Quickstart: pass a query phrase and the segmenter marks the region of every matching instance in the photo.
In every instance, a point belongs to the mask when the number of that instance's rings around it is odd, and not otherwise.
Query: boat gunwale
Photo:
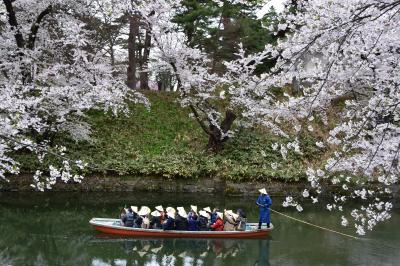
[[[114,225],[104,224],[100,222],[101,220],[106,221],[110,221],[114,222],[117,221],[121,221],[120,219],[106,218],[93,218],[88,222],[94,226],[99,226],[113,229],[122,230],[132,231],[134,232],[159,233],[171,235],[184,235],[188,234],[201,235],[207,234],[218,235],[242,235],[259,233],[260,234],[264,234],[273,230],[273,225],[269,228],[264,228],[256,230],[242,231],[190,231],[172,230],[152,229],[148,229],[128,227],[118,225]],[[246,223],[252,225],[259,225],[256,223]]]

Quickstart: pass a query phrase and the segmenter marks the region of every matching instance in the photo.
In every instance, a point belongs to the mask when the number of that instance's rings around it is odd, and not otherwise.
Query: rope
[[[317,228],[331,232],[347,237],[354,239],[355,239],[359,240],[363,238],[361,238],[347,234],[340,232],[336,231],[332,229],[327,228],[310,223],[306,221],[295,218],[285,214],[272,209],[269,209],[272,211],[287,218],[294,220],[298,222],[312,226]]]

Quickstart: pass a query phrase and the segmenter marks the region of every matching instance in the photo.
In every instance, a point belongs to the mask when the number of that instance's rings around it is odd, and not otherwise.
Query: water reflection
[[[124,252],[125,256],[120,258],[115,258],[104,256],[97,256],[91,260],[91,265],[222,265],[231,265],[257,265],[270,265],[269,260],[269,245],[270,239],[253,240],[233,239],[132,239],[116,238],[105,235],[99,235],[90,241],[93,245],[103,245],[109,243],[119,243],[121,248]],[[249,257],[253,258],[249,262]],[[253,254],[250,257],[249,252]]]
[[[370,240],[357,241],[301,224],[276,215],[272,217],[275,229],[271,234],[271,239],[256,240],[206,239],[152,239],[114,238],[98,234],[87,222],[93,217],[117,217],[121,208],[125,202],[154,207],[161,202],[167,206],[187,206],[194,202],[202,207],[217,204],[221,208],[235,209],[241,208],[246,210],[250,221],[257,221],[258,211],[254,203],[255,199],[246,197],[224,198],[219,195],[157,194],[146,194],[132,193],[122,200],[120,193],[100,194],[65,194],[61,193],[25,194],[0,194],[0,265],[156,265],[226,265],[230,266],[265,265],[397,265],[400,260],[398,249],[400,245],[400,232],[397,227],[400,222],[400,211],[396,209],[391,220],[379,226],[367,236]],[[274,197],[275,208],[289,215],[346,233],[353,234],[354,228],[342,228],[338,223],[341,214],[326,211],[313,206],[300,213],[286,209],[279,209],[279,198]]]

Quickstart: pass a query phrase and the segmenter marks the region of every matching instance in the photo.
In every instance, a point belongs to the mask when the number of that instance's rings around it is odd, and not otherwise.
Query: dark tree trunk
[[[127,83],[128,87],[132,89],[136,89],[136,82],[137,84],[136,75],[136,71],[138,63],[137,56],[136,57],[137,51],[137,47],[136,40],[139,34],[139,29],[140,19],[138,15],[132,15],[129,19],[129,27],[128,50],[128,58],[127,79]]]
[[[24,49],[28,49],[33,50],[35,46],[36,36],[39,29],[41,23],[46,16],[51,13],[52,9],[54,8],[50,5],[40,13],[33,23],[31,27],[27,43],[25,40],[20,30],[16,15],[12,4],[15,0],[3,0],[5,5],[8,16],[8,20],[12,30],[15,30],[15,38],[17,46],[19,50],[18,54],[19,60],[23,61],[23,58],[25,55]],[[25,63],[21,62],[22,81],[24,84],[28,83],[32,83],[33,79],[33,74],[30,68],[30,66]]]
[[[150,54],[151,44],[151,34],[150,30],[146,30],[145,39],[143,49],[143,55],[141,58],[141,64],[140,81],[141,89],[149,90],[149,79],[148,66],[148,62]]]
[[[214,125],[210,125],[210,131],[207,149],[210,150],[215,153],[218,153],[223,150],[224,144],[229,138],[229,136],[225,135],[231,128],[233,124],[233,123],[237,117],[231,110],[227,110],[225,114],[225,117],[220,126],[221,131],[215,126]]]

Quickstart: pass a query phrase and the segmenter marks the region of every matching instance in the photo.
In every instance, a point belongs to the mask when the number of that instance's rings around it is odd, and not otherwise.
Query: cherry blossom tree
[[[230,72],[225,75],[221,76],[212,73],[210,66],[212,66],[212,58],[199,49],[189,45],[187,37],[183,32],[179,31],[179,26],[174,21],[177,11],[184,9],[182,1],[176,0],[149,0],[138,3],[134,2],[134,10],[140,14],[146,27],[150,30],[155,48],[153,56],[157,63],[152,66],[151,71],[157,72],[157,70],[168,71],[174,74],[178,84],[178,90],[181,94],[181,101],[182,105],[190,109],[193,117],[199,124],[204,132],[209,137],[208,148],[215,152],[221,151],[225,142],[233,135],[233,126],[241,114],[235,110],[238,106],[235,100],[230,97],[234,94],[229,94],[228,88],[238,80],[230,78],[237,73]],[[245,6],[245,1],[233,1],[232,4],[236,4],[240,3]],[[222,1],[217,1],[220,5]]]
[[[272,86],[283,86],[292,83],[293,79],[300,81],[300,95],[286,95],[286,100],[275,103],[279,114],[275,117],[292,122],[297,131],[304,130],[312,135],[316,126],[326,128],[329,132],[328,137],[319,140],[316,144],[320,149],[330,150],[332,155],[321,169],[311,168],[306,172],[312,188],[303,192],[303,196],[316,202],[319,194],[323,192],[326,185],[333,185],[337,187],[336,191],[329,194],[333,201],[327,205],[327,209],[343,211],[346,202],[350,199],[357,199],[360,203],[358,207],[351,210],[350,215],[359,234],[365,234],[365,229],[372,230],[376,224],[389,218],[393,203],[386,200],[391,193],[392,186],[398,182],[399,170],[400,132],[400,94],[399,90],[400,80],[397,74],[399,70],[400,50],[399,24],[400,20],[400,1],[376,1],[362,0],[340,1],[319,1],[297,1],[297,12],[283,14],[282,21],[286,22],[279,25],[278,30],[288,29],[287,38],[275,47],[267,47],[265,53],[279,58],[275,68],[263,78]],[[262,121],[270,107],[261,101],[252,100],[247,109],[254,118]],[[333,118],[327,114],[340,100],[345,104],[338,115]],[[292,198],[288,198],[284,205],[300,206]],[[344,213],[341,220],[344,226],[349,225],[348,218]],[[316,120],[323,122],[317,125]]]
[[[40,1],[15,0],[3,0],[1,5],[0,58],[0,178],[6,178],[6,174],[16,174],[19,170],[19,165],[12,155],[17,150],[28,150],[36,154],[40,162],[47,156],[57,156],[62,163],[62,167],[50,166],[47,171],[38,170],[34,176],[33,186],[39,190],[50,189],[59,178],[65,182],[71,181],[80,182],[82,177],[78,172],[86,165],[80,161],[71,161],[65,156],[65,147],[52,147],[51,136],[59,132],[65,132],[75,139],[87,139],[90,133],[90,127],[84,120],[86,111],[95,108],[115,113],[128,111],[125,105],[125,100],[144,101],[140,94],[129,93],[123,82],[115,79],[112,75],[112,68],[106,63],[106,59],[95,48],[88,37],[90,32],[85,28],[85,23],[80,19],[91,9],[87,1],[44,0]]]
[[[287,35],[275,46],[267,45],[262,53],[247,56],[242,49],[237,55],[237,59],[226,63],[227,71],[222,77],[210,74],[208,57],[198,50],[187,46],[184,34],[178,31],[172,20],[175,9],[180,8],[181,1],[149,0],[135,6],[151,29],[158,51],[158,60],[168,66],[176,76],[184,105],[189,106],[200,125],[209,136],[221,143],[230,137],[232,123],[240,119],[240,123],[261,123],[274,133],[291,140],[286,144],[274,145],[285,159],[289,149],[302,155],[301,144],[297,137],[304,132],[313,135],[317,127],[329,132],[325,138],[320,136],[315,145],[330,155],[323,167],[310,167],[307,174],[311,187],[303,192],[303,196],[315,203],[328,186],[336,186],[335,192],[323,193],[333,200],[326,206],[328,210],[343,211],[342,224],[347,227],[351,216],[358,234],[365,234],[366,229],[372,230],[376,224],[389,218],[393,203],[386,200],[391,192],[391,186],[398,182],[399,168],[400,133],[399,124],[400,115],[398,108],[400,101],[398,69],[400,57],[399,44],[400,1],[389,0],[383,1],[362,0],[340,1],[291,1],[291,8],[282,14],[281,22],[274,30]],[[276,65],[270,72],[259,76],[254,74],[257,65],[266,59],[276,60]],[[272,88],[291,86],[295,80],[297,88],[295,92],[286,92],[279,98]],[[303,208],[294,198],[289,196],[284,206],[296,206],[300,212]],[[359,205],[347,212],[345,204],[350,199],[358,199]],[[327,115],[341,101],[344,106],[336,116]],[[216,100],[226,106],[228,111],[225,115],[216,108]],[[293,125],[288,131],[288,124]]]

